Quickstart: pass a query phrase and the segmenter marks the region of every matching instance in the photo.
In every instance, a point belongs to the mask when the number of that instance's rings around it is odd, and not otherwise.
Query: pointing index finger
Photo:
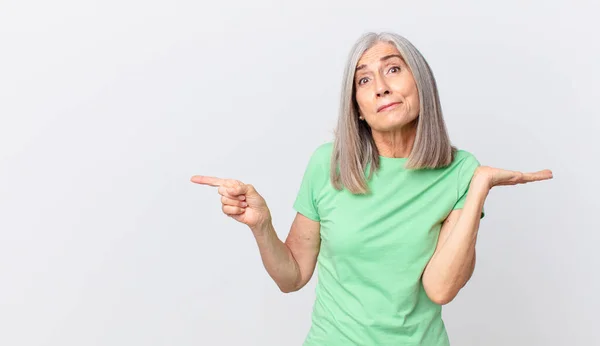
[[[224,179],[208,176],[194,175],[190,180],[195,183],[203,185],[216,186],[214,187],[220,186],[224,183]]]

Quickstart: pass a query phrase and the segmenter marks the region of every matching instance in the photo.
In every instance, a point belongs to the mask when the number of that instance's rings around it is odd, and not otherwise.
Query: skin
[[[412,148],[416,134],[416,121],[418,117],[420,103],[417,86],[410,70],[401,57],[394,45],[387,43],[378,43],[365,52],[358,62],[354,80],[355,84],[355,97],[359,106],[360,120],[365,121],[370,126],[374,141],[379,151],[380,155],[388,157],[408,157]],[[388,108],[380,110],[379,108],[391,104],[396,104]]]
[[[285,242],[279,239],[273,227],[271,214],[266,202],[251,184],[245,184],[239,180],[197,175],[190,178],[193,183],[215,187],[221,198],[222,210],[224,214],[248,226],[256,240],[263,264],[268,273],[283,293],[300,290],[312,278],[320,247],[320,224],[297,212]],[[388,157],[408,157],[412,149],[416,133],[416,122],[419,115],[419,102],[418,91],[412,74],[402,59],[394,56],[400,54],[394,46],[388,43],[378,43],[365,52],[357,64],[356,83],[356,95],[361,121],[367,122],[371,128],[374,140],[380,155]],[[530,173],[525,173],[480,165],[475,171],[463,209],[452,211],[442,225],[436,250],[425,269],[422,278],[425,291],[432,301],[442,305],[453,300],[472,275],[475,264],[475,247],[482,208],[490,190],[497,186],[515,185],[551,179],[553,173],[549,170]],[[391,103],[398,104],[383,111],[378,108]]]

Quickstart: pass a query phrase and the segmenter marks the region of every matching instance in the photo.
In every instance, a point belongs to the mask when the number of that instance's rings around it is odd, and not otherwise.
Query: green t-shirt
[[[409,170],[403,167],[408,158],[390,158],[380,156],[380,168],[368,182],[372,194],[354,195],[345,189],[339,191],[334,189],[329,178],[330,164],[333,142],[328,142],[319,146],[311,156],[293,206],[296,211],[320,223],[321,244],[317,262],[318,277],[310,330],[305,341],[304,346],[395,345],[444,346],[450,344],[441,315],[441,306],[432,302],[424,291],[421,276],[436,247],[441,224],[451,211],[463,207],[471,178],[479,163],[473,155],[463,150],[457,151],[454,161],[448,167],[432,170]]]

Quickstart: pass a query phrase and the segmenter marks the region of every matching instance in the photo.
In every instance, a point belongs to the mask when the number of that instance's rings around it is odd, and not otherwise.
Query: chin
[[[400,129],[414,124],[417,117],[409,119],[407,119],[404,117],[391,117],[387,119],[381,119],[371,126],[374,130],[385,132],[387,132]]]
[[[392,128],[402,127],[407,125],[411,123],[414,119],[410,119],[405,116],[401,115],[389,115],[384,118],[380,118],[378,122],[378,123],[381,127]]]
[[[382,132],[389,132],[400,129],[406,126],[406,124],[404,123],[399,123],[397,124],[378,124],[378,126],[374,127],[371,128],[374,130],[376,130]]]

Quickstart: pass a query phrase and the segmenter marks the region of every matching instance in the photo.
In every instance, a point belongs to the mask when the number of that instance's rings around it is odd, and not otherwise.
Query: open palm
[[[547,169],[535,172],[526,173],[485,166],[479,166],[474,174],[479,177],[483,177],[488,183],[490,188],[497,186],[513,185],[522,184],[538,181],[546,180],[554,178],[551,170]]]

